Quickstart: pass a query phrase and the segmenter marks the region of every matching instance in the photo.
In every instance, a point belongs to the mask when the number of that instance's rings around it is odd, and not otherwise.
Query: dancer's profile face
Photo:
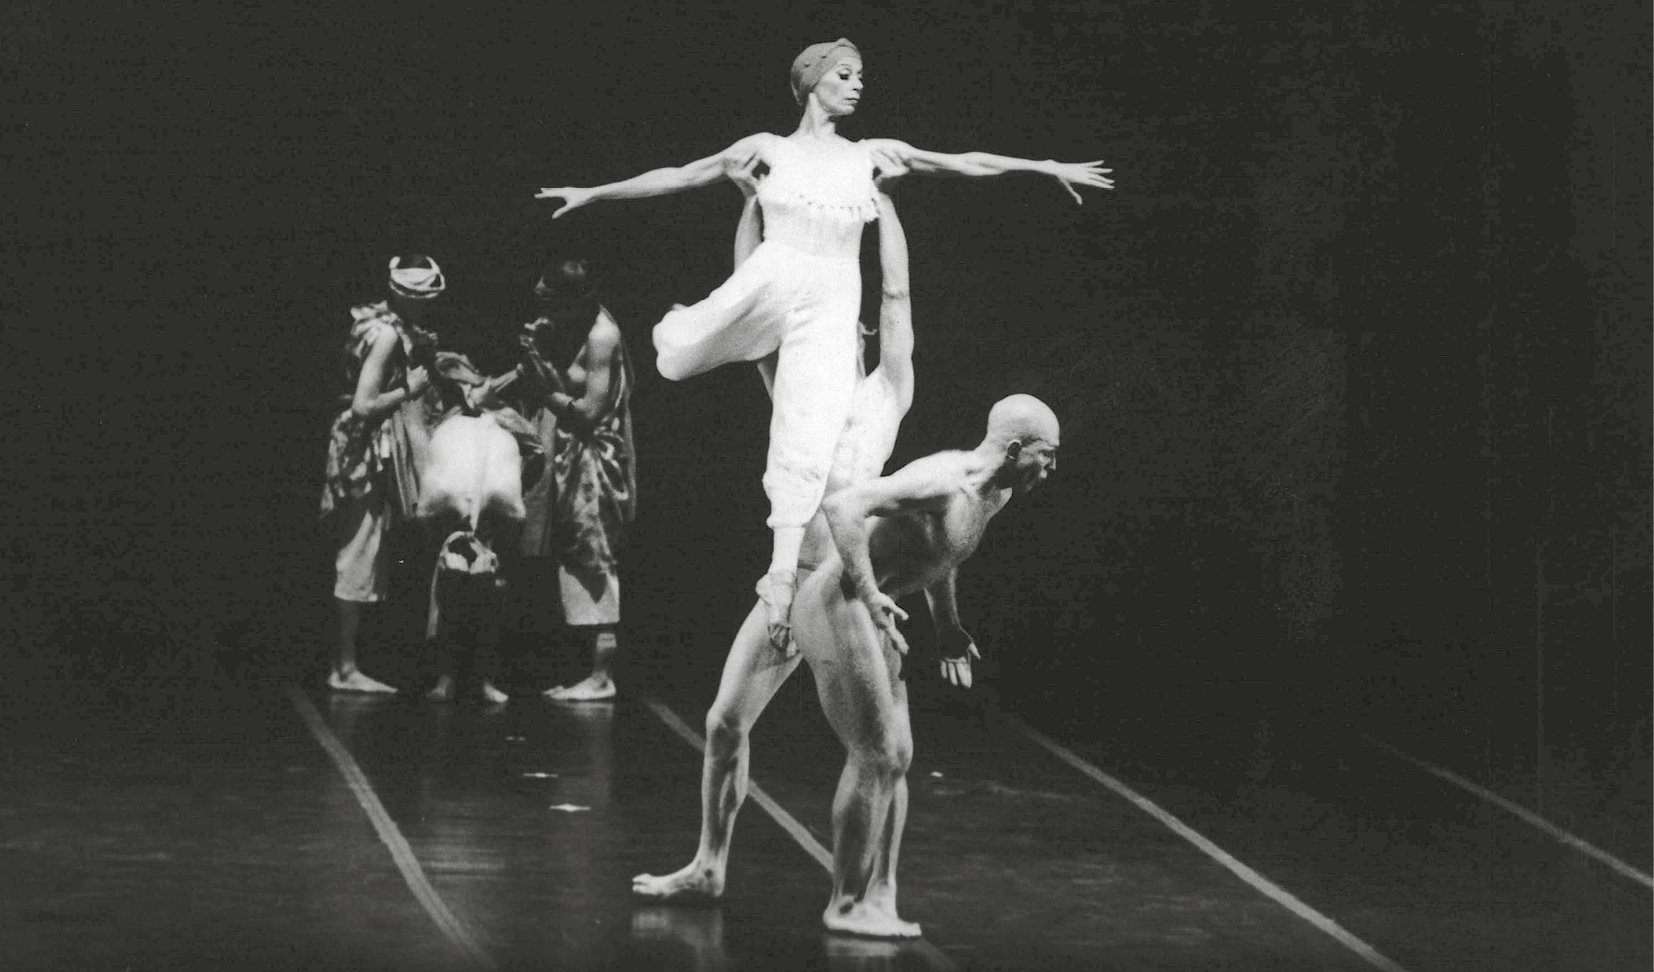
[[[1041,438],[1034,438],[1023,443],[1020,453],[1016,459],[1017,473],[1017,492],[1028,492],[1047,479],[1056,470],[1058,445],[1057,441]]]
[[[852,114],[858,105],[863,85],[862,74],[862,63],[859,58],[847,56],[839,60],[817,83],[813,92],[824,108],[834,116]]]

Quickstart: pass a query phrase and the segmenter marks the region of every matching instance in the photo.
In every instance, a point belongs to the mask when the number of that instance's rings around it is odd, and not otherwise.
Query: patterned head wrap
[[[815,44],[804,49],[794,60],[791,71],[791,86],[796,102],[800,105],[804,104],[808,94],[828,71],[846,56],[861,57],[859,49],[845,37],[834,41]]]
[[[389,264],[389,285],[392,292],[404,298],[415,300],[428,300],[439,296],[445,288],[445,279],[435,260],[427,256],[408,257],[408,265],[404,266],[402,257],[393,257]]]

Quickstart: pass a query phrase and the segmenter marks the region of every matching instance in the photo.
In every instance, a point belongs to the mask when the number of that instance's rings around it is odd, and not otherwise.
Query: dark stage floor
[[[896,945],[827,936],[818,928],[828,877],[807,843],[830,844],[829,807],[841,757],[803,677],[782,691],[754,736],[753,779],[798,826],[794,834],[751,799],[739,822],[727,898],[719,907],[661,906],[631,899],[630,875],[680,867],[696,841],[699,756],[671,721],[698,728],[707,695],[639,673],[618,702],[560,707],[528,694],[500,707],[325,695],[291,665],[179,675],[169,696],[71,680],[8,704],[0,779],[0,966],[10,970],[311,969],[1177,969],[1640,970],[1650,968],[1646,835],[1588,835],[1618,867],[1344,728],[1303,724],[1239,699],[1168,697],[1103,707],[1084,723],[1001,712],[990,687],[963,701],[928,681],[916,685],[912,810],[902,858],[903,915],[925,926],[924,943]]]

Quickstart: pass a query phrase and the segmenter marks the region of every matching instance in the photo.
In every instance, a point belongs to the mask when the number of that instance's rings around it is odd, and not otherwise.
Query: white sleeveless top
[[[757,196],[763,211],[765,241],[773,240],[810,254],[835,259],[858,259],[863,226],[877,218],[872,177],[874,165],[864,142],[849,143],[849,149],[824,153],[809,153],[785,138],[777,138],[780,148],[767,176],[760,183]]]

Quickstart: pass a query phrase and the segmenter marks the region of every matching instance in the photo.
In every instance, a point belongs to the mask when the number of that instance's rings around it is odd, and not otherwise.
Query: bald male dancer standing
[[[902,659],[909,649],[896,624],[907,617],[895,599],[923,590],[935,621],[942,676],[959,685],[970,685],[970,660],[981,656],[959,623],[956,602],[957,567],[975,551],[989,522],[1015,495],[1032,490],[1055,469],[1061,429],[1048,406],[1030,395],[1012,395],[991,407],[984,439],[972,450],[943,452],[916,460],[891,475],[843,487],[827,496],[820,509],[834,543],[826,558],[801,581],[793,607],[793,635],[815,676],[823,712],[848,753],[833,804],[833,884],[823,923],[828,930],[878,938],[919,938],[921,926],[898,917],[896,870],[907,807],[906,773],[912,758],[912,734]],[[649,897],[716,896],[722,891],[730,825],[745,793],[747,727],[755,687],[770,684],[749,678],[744,693],[731,675],[739,657],[759,670],[791,672],[797,658],[779,662],[763,644],[765,614],[760,603],[742,629],[708,722],[702,850],[687,868],[662,878],[638,875],[633,892]],[[736,750],[715,740],[719,732],[739,738]],[[759,711],[775,688],[757,698]]]
[[[821,506],[837,549],[800,587],[794,603],[794,634],[816,677],[822,709],[848,754],[833,805],[833,890],[823,918],[827,929],[877,937],[918,937],[921,927],[897,916],[895,871],[907,806],[906,773],[912,757],[912,735],[901,658],[909,650],[896,622],[907,617],[894,599],[923,590],[935,620],[943,675],[968,686],[970,658],[981,656],[958,623],[955,599],[957,567],[974,552],[990,520],[1015,495],[1033,489],[1055,469],[1060,427],[1050,408],[1032,396],[1013,394],[990,409],[985,437],[973,450],[944,452],[918,459],[890,475],[848,487],[828,497]],[[948,649],[949,642],[964,645],[957,653]]]
[[[634,878],[633,893],[649,898],[716,898],[722,895],[734,819],[747,793],[750,729],[800,661],[795,640],[785,652],[774,649],[768,633],[768,607],[763,599],[757,600],[731,645],[716,698],[706,717],[707,744],[703,764],[701,837],[696,856],[684,869],[662,876],[640,874]],[[881,181],[876,187],[882,271],[879,364],[858,382],[849,419],[839,438],[827,482],[827,494],[880,475],[893,450],[899,426],[911,404],[914,384],[911,358],[914,344],[908,283],[908,254],[904,231]],[[738,266],[761,240],[752,157],[730,174],[748,198],[736,235],[734,260]],[[818,511],[806,528],[799,569],[802,577],[832,553],[832,540],[825,518]],[[758,363],[768,388],[773,380],[773,360]]]

